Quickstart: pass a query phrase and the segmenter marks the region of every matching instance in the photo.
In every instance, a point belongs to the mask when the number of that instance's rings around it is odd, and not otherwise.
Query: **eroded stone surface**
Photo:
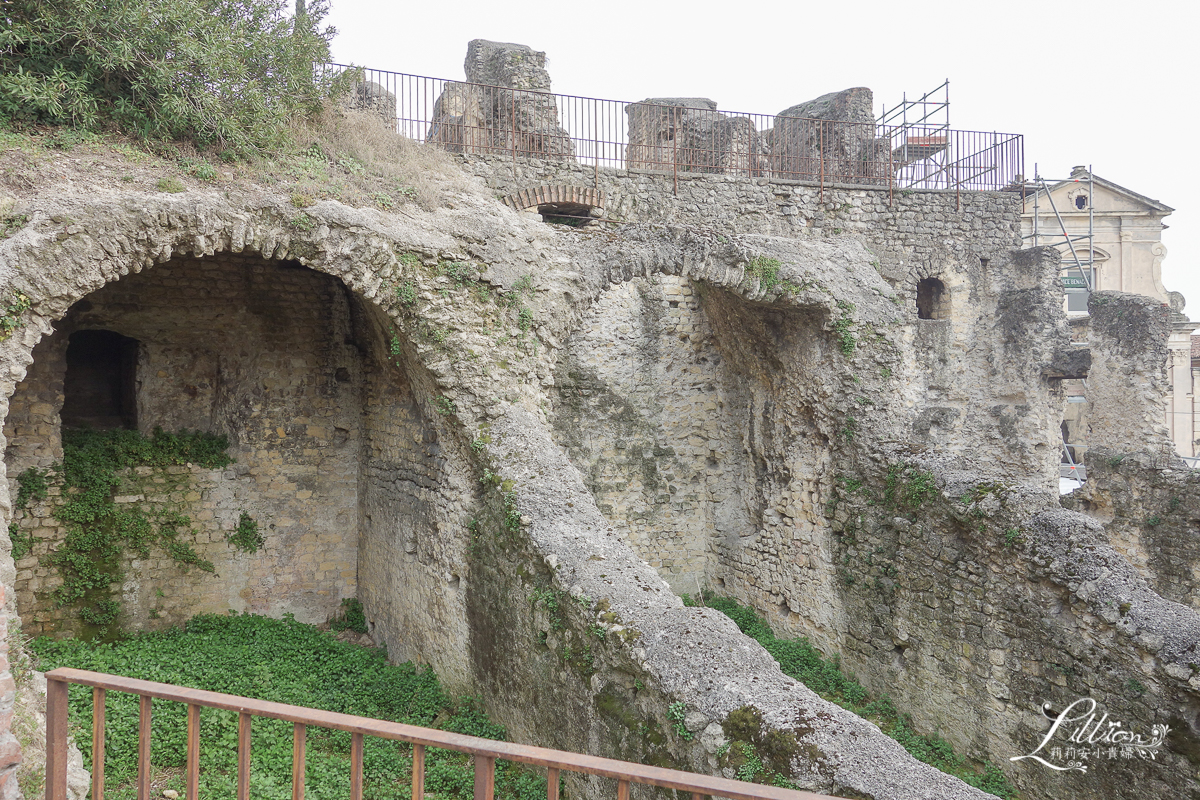
[[[479,693],[518,740],[716,770],[720,719],[750,703],[806,746],[794,766],[798,783],[821,791],[873,797],[979,797],[983,794],[912,759],[871,724],[811,694],[720,614],[679,602],[690,580],[754,603],[782,631],[808,634],[826,652],[838,651],[868,687],[900,697],[923,729],[940,731],[973,758],[1001,761],[1036,744],[1041,701],[1086,691],[1138,722],[1192,713],[1196,611],[1161,598],[1083,516],[1054,508],[1061,376],[1069,341],[1052,251],[1012,252],[1018,204],[1005,195],[902,195],[705,178],[672,184],[649,176],[606,176],[614,206],[630,223],[614,231],[564,231],[510,211],[480,192],[431,213],[383,214],[326,201],[307,209],[303,227],[283,197],[197,191],[177,197],[56,190],[25,199],[31,223],[0,245],[0,276],[35,305],[0,351],[5,398],[37,375],[38,342],[52,343],[76,302],[172,274],[237,262],[250,272],[294,261],[342,285],[361,318],[351,329],[318,319],[310,349],[351,346],[365,373],[361,383],[347,364],[295,365],[297,381],[346,368],[361,412],[354,479],[358,589],[377,639],[396,657],[431,662],[453,688]],[[22,459],[53,458],[54,395],[43,392],[22,411],[39,441],[18,443]],[[942,280],[948,295],[945,319],[917,319],[916,283],[929,276]],[[572,168],[522,163],[516,175],[484,160],[476,167],[495,186]],[[1006,769],[1029,797],[1068,796],[1036,771]],[[1167,756],[1152,780],[1185,786],[1187,742]],[[680,701],[699,732],[691,741],[674,734],[666,709]],[[934,486],[915,504],[894,493],[927,471]],[[1117,793],[1149,785],[1143,772],[1118,772]],[[445,263],[470,264],[479,284],[455,279]],[[1135,678],[1146,692],[1121,700],[1122,686]],[[681,570],[651,568],[683,551]],[[1089,776],[1074,796],[1097,796]],[[8,558],[4,585],[19,588]],[[243,422],[214,421],[242,435]]]

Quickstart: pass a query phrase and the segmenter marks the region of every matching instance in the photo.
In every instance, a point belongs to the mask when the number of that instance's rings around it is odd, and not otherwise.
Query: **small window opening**
[[[64,427],[89,427],[101,429],[136,428],[137,419],[135,379],[138,348],[138,341],[107,330],[83,330],[71,334],[66,354],[66,370],[64,384],[64,401],[60,420]]]
[[[1086,195],[1081,194],[1075,197],[1075,205],[1077,209],[1082,210],[1087,208],[1088,199]]]
[[[593,214],[593,207],[585,204],[564,202],[562,203],[547,203],[538,205],[538,212],[545,222],[576,227],[583,227],[593,222],[595,218]]]
[[[936,278],[926,278],[918,281],[916,304],[917,302],[918,318],[923,319],[936,320],[948,318],[948,300],[943,282]]]

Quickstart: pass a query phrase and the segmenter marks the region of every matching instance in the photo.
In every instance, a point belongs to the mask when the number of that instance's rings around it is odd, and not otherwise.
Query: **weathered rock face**
[[[464,67],[466,83],[505,87],[524,90],[547,92],[551,91],[551,80],[548,72],[545,68],[546,54],[520,44],[495,42],[481,39],[469,41]]]
[[[1088,303],[1092,360],[1089,376],[1090,406],[1087,441],[1122,452],[1144,449],[1168,437],[1161,410],[1166,387],[1167,338],[1171,327],[1170,309],[1153,298],[1110,291],[1092,293]]]
[[[0,351],[9,469],[56,458],[62,339],[90,324],[146,342],[142,412],[229,432],[252,466],[248,476],[192,476],[215,498],[225,483],[323,544],[322,513],[348,513],[355,574],[374,638],[394,657],[432,663],[453,688],[478,693],[518,740],[718,771],[722,719],[750,703],[800,745],[791,780],[811,789],[876,798],[982,798],[982,793],[913,760],[876,728],[786,678],[769,655],[712,610],[684,608],[675,592],[711,587],[755,604],[780,631],[810,636],[875,690],[898,698],[924,731],[939,731],[974,758],[999,763],[1028,797],[1129,797],[1191,786],[1200,614],[1157,593],[1085,516],[1056,508],[1059,383],[1073,363],[1053,250],[1012,251],[1019,208],[1010,195],[887,194],[702,176],[675,186],[658,176],[603,175],[607,211],[630,222],[613,232],[563,231],[509,211],[491,198],[507,182],[576,174],[568,163],[500,170],[484,160],[474,167],[492,186],[433,213],[384,214],[322,201],[298,225],[287,197],[200,189],[180,196],[56,189],[25,199],[30,223],[0,246],[1,301],[20,291],[34,301]],[[1131,726],[1179,718],[1168,753],[1093,772],[1070,785],[1037,765],[1006,761],[1033,748],[1048,727],[1040,705],[1091,695]],[[931,278],[943,285],[938,318],[919,318],[918,287]],[[330,601],[281,584],[272,596],[313,610]],[[337,480],[304,499],[299,477],[317,469]],[[684,701],[692,739],[677,734],[666,710]],[[264,558],[291,545],[292,531],[268,532]],[[0,559],[0,580],[21,591],[11,559]],[[273,416],[277,404],[303,431]]]
[[[1170,309],[1152,298],[1118,292],[1094,292],[1089,300],[1089,349],[1093,357],[1087,385],[1094,395],[1086,421],[1088,425],[1088,482],[1072,494],[1066,504],[1104,522],[1108,542],[1129,561],[1154,590],[1169,600],[1196,608],[1200,606],[1195,584],[1200,567],[1200,474],[1177,458],[1160,412],[1168,380],[1166,368],[1168,357],[1167,339],[1173,323]]]
[[[550,95],[550,77],[545,68],[545,53],[535,51],[524,45],[500,43],[477,39],[470,42],[465,63],[466,84],[447,83],[435,104],[433,122],[427,138],[451,151],[478,154],[497,153],[574,161],[574,145],[568,132],[560,126],[555,98]]]

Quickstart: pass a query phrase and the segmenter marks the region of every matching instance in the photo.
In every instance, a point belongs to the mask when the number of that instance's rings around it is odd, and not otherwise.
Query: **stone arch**
[[[525,189],[502,198],[502,203],[518,212],[536,208],[540,212],[566,216],[575,215],[585,216],[593,209],[604,209],[605,193],[600,189],[565,185],[544,185],[539,187]]]
[[[454,671],[466,633],[458,575],[464,572],[455,542],[461,508],[443,502],[445,497],[471,497],[473,486],[459,430],[440,414],[435,401],[445,390],[408,334],[387,277],[400,274],[397,254],[385,239],[333,226],[301,232],[270,208],[250,215],[220,212],[191,214],[174,209],[137,222],[96,218],[87,235],[69,238],[63,246],[17,241],[3,253],[18,270],[12,289],[36,298],[31,320],[0,345],[5,378],[0,409],[9,423],[17,410],[39,426],[28,453],[10,451],[20,461],[7,475],[61,459],[54,394],[61,407],[61,384],[44,392],[28,391],[66,350],[66,341],[73,330],[104,329],[139,339],[145,379],[180,383],[175,421],[163,419],[164,396],[139,423],[143,428],[207,427],[186,407],[206,405],[218,433],[247,434],[247,420],[268,433],[249,442],[234,435],[240,461],[226,470],[180,469],[200,499],[183,511],[206,538],[200,556],[216,561],[207,550],[225,551],[222,589],[192,571],[177,594],[208,591],[209,606],[159,609],[152,582],[128,598],[135,628],[152,609],[166,623],[179,621],[169,612],[243,610],[322,621],[343,597],[358,595],[374,610],[375,635],[401,656],[436,662],[452,685],[467,686],[465,676]],[[254,411],[278,400],[237,395],[237,383],[292,382],[291,391],[345,399],[347,420],[320,408],[268,422]],[[251,328],[242,323],[256,316],[261,323],[253,332],[282,339],[270,354],[197,365],[194,351],[179,357],[181,339],[217,336],[225,324],[236,332],[222,340],[222,348]],[[223,538],[243,509],[258,519],[268,540],[265,556],[233,553]],[[272,475],[263,457],[264,438],[301,440],[291,473]],[[310,323],[327,325],[309,347],[289,340]],[[153,307],[147,293],[192,292],[190,305],[184,297]],[[286,597],[283,574],[313,577]],[[279,300],[283,295],[313,307],[306,318]],[[161,355],[172,347],[187,369],[171,369]],[[322,360],[320,366],[289,371],[289,359]],[[185,327],[171,342],[156,337],[155,328]],[[121,226],[141,230],[144,238],[132,241],[120,234]],[[342,484],[341,495],[305,483]],[[413,652],[395,641],[397,631],[405,630]],[[410,603],[380,602],[405,591]],[[211,319],[212,332],[184,318]],[[354,540],[333,541],[339,529],[349,530]],[[330,516],[322,525],[304,518],[304,505],[309,516]],[[361,592],[365,568],[375,584]],[[410,633],[415,629],[430,633],[424,643]],[[211,353],[221,348],[197,345],[191,350]],[[323,454],[305,461],[304,450]],[[191,380],[199,372],[216,379]]]

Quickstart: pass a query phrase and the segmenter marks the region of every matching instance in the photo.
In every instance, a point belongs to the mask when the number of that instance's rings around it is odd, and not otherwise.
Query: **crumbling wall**
[[[762,138],[750,117],[718,112],[716,102],[706,98],[650,98],[624,106],[628,121],[628,143],[625,150],[626,169],[674,172],[679,171],[736,175],[755,177],[765,174],[767,163]]]
[[[586,315],[579,331],[567,342],[555,374],[556,394],[553,420],[557,439],[583,476],[604,515],[620,526],[633,549],[662,575],[677,593],[696,594],[711,583],[715,542],[724,535],[736,536],[751,524],[739,494],[748,479],[740,436],[729,420],[738,417],[736,388],[724,385],[712,331],[700,309],[702,288],[668,275],[650,280],[637,280],[615,286],[603,293]]]
[[[864,86],[827,94],[781,111],[776,117],[768,138],[772,175],[786,179],[844,183],[887,185],[891,180],[887,140],[876,139],[872,92]]]
[[[1033,752],[1051,727],[1043,703],[1052,718],[1079,698],[1093,698],[1110,720],[1148,737],[1154,725],[1168,725],[1172,732],[1152,763],[1125,748],[1067,743],[1065,732],[1055,737],[1058,756],[1043,756],[1060,767],[1079,756],[1089,768],[1086,773],[1060,773],[1029,762],[1005,770],[1026,798],[1082,797],[1131,798],[1193,789],[1198,694],[1193,663],[1200,616],[1158,595],[1107,542],[1103,528],[1085,516],[1048,507],[1048,500],[1011,481],[980,482],[974,477],[897,461],[891,471],[839,487],[834,517],[838,559],[847,566],[838,590],[849,625],[843,662],[865,684],[910,711],[919,729],[935,730],[966,755],[999,761]]]
[[[438,412],[434,397],[437,393],[408,348],[397,338],[395,352],[389,342],[389,320],[374,310],[370,328],[357,342],[372,354],[372,363],[380,365],[366,375],[364,417],[367,442],[360,473],[358,577],[361,598],[371,623],[373,636],[395,660],[435,665],[444,684],[462,689],[472,685],[471,672],[462,655],[468,650],[465,596],[468,574],[466,555],[471,542],[467,523],[475,503],[475,485],[451,422]]]
[[[1094,292],[1089,299],[1091,368],[1088,379],[1089,410],[1087,440],[1088,481],[1064,502],[1102,522],[1110,544],[1128,560],[1160,595],[1176,602],[1200,608],[1195,589],[1200,573],[1200,475],[1178,458],[1161,414],[1168,384],[1168,339],[1173,329],[1170,308],[1151,298],[1114,291]]]

